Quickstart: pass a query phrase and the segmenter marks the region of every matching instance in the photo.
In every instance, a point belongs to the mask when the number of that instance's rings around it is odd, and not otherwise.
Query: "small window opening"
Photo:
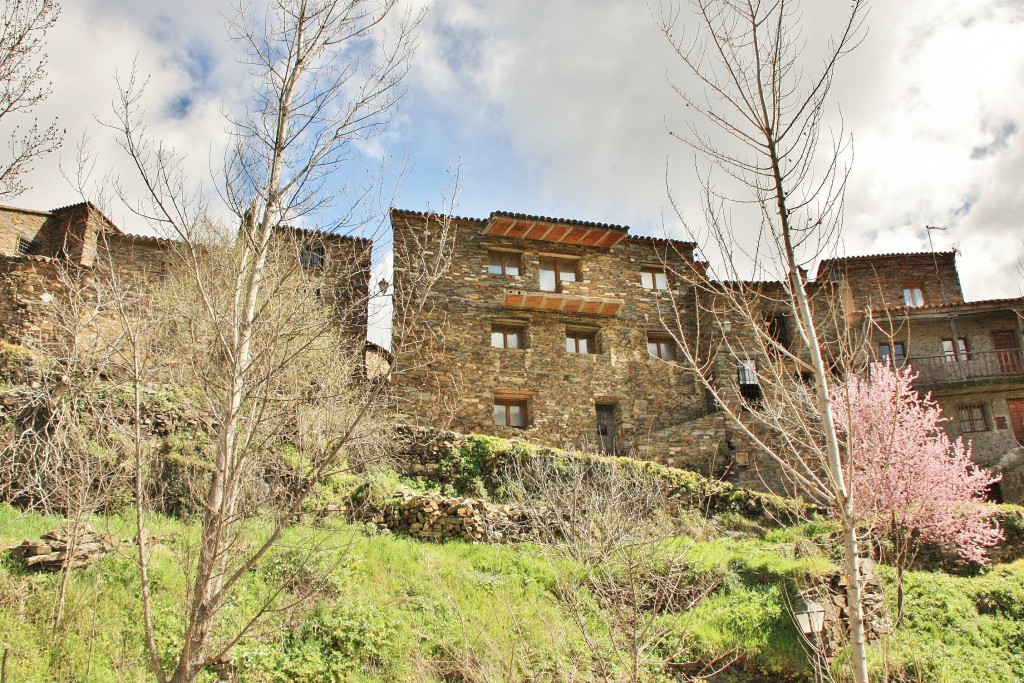
[[[498,323],[493,323],[491,331],[491,347],[501,349],[521,349],[525,347],[525,327],[521,325]]]
[[[664,269],[660,267],[649,266],[641,267],[641,283],[644,289],[653,290],[668,290],[668,282],[667,275]]]
[[[924,305],[924,300],[922,288],[920,285],[915,284],[913,285],[906,285],[903,289],[903,295],[904,305],[908,307],[920,307]]]
[[[17,238],[16,255],[20,256],[31,255],[37,253],[37,243],[33,240],[20,236]]]
[[[955,351],[954,348],[954,343],[953,339],[943,339],[942,342],[944,356],[946,362],[951,364],[956,362],[959,354],[959,360],[971,360],[970,347],[967,338],[957,338]]]
[[[650,356],[667,361],[675,361],[677,358],[675,341],[670,335],[660,334],[648,334],[647,341],[647,349]]]
[[[325,264],[326,256],[324,244],[315,244],[313,245],[303,245],[300,249],[300,264],[302,268],[315,270],[323,268]]]
[[[528,418],[527,411],[527,401],[519,399],[513,399],[495,398],[494,403],[494,426],[505,427],[526,428]]]
[[[791,349],[792,339],[789,322],[784,315],[777,314],[773,314],[765,317],[765,328],[768,335],[774,344],[769,344],[769,351],[774,355],[779,355],[782,351]]]
[[[579,330],[570,328],[566,330],[565,345],[565,349],[567,353],[580,354],[594,354],[598,353],[596,339],[596,332],[592,330]]]
[[[988,422],[984,404],[972,404],[958,407],[958,426],[961,433],[981,432],[989,430]]]
[[[756,363],[755,359],[740,359],[737,365],[737,379],[740,397],[750,406],[755,407],[759,405],[762,397],[762,393],[757,374]]]
[[[488,273],[494,275],[513,276],[517,276],[521,274],[521,263],[522,259],[521,254],[513,252],[489,251]]]
[[[906,354],[904,342],[892,342],[888,343],[879,343],[879,357],[883,363],[891,362],[894,367],[902,367],[906,362]]]
[[[567,282],[576,282],[579,278],[579,259],[552,257],[541,257],[539,265],[539,286],[542,291],[558,292],[562,290],[562,283]]]

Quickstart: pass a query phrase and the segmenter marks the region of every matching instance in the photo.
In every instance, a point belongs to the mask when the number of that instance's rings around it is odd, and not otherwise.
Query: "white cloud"
[[[666,206],[665,160],[671,160],[671,185],[691,219],[699,203],[691,153],[665,131],[685,124],[685,111],[668,85],[667,75],[679,76],[678,64],[644,3],[633,0],[549,1],[447,0],[435,3],[423,25],[410,86],[390,134],[362,147],[367,154],[411,155],[417,171],[407,183],[405,205],[416,210],[436,201],[447,161],[463,154],[465,187],[459,209],[476,216],[500,209],[630,224],[636,232],[659,233]],[[1023,253],[1021,218],[1024,212],[1024,50],[1024,7],[1012,0],[907,0],[872,5],[865,42],[840,68],[833,92],[847,131],[854,135],[855,157],[848,195],[844,247],[850,253],[928,248],[924,225],[947,227],[932,233],[937,249],[957,245],[964,251],[960,264],[967,294],[976,297],[1017,295],[1021,280],[1013,268]],[[141,71],[151,76],[146,106],[151,133],[190,153],[189,175],[203,181],[218,164],[226,126],[221,110],[237,108],[246,96],[244,70],[233,59],[237,46],[227,41],[220,12],[228,9],[227,2],[203,0],[151,3],[128,0],[68,0],[48,43],[54,94],[40,115],[58,114],[68,131],[64,162],[72,158],[74,142],[86,128],[102,161],[132,176],[111,132],[96,125],[94,117],[109,119],[116,92],[112,74],[125,71],[137,55]],[[19,205],[47,208],[78,200],[59,176],[55,157],[30,178],[36,189],[15,200]],[[803,36],[821,42],[849,0],[808,1]],[[143,227],[125,215],[113,217],[131,230]]]
[[[468,180],[463,204],[632,224],[637,231],[658,232],[665,201],[665,159],[672,158],[671,186],[689,212],[697,206],[696,179],[689,150],[668,138],[664,121],[677,128],[686,120],[666,81],[666,72],[677,78],[678,66],[643,3],[609,0],[579,4],[455,0],[436,7],[427,24],[417,83],[456,122],[447,131],[472,168],[474,155],[497,154],[530,179],[524,205],[505,208],[492,199],[508,195],[504,187]],[[847,201],[845,247],[850,253],[927,249],[924,225],[948,226],[947,233],[933,233],[937,249],[959,244],[964,253],[960,264],[969,296],[1014,295],[1018,285],[1011,266],[1024,251],[1020,239],[1024,200],[1018,191],[1023,137],[1019,112],[1024,111],[1024,29],[1021,5],[1008,1],[912,0],[872,6],[865,43],[840,67],[834,90],[846,130],[854,135],[855,158]],[[808,2],[803,33],[812,44],[821,40],[847,2]],[[988,252],[995,243],[1004,248],[997,258]],[[979,265],[998,263],[995,272]]]

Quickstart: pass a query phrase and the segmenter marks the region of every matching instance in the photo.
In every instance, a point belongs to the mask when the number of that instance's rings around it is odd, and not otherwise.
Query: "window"
[[[16,255],[21,256],[34,254],[36,250],[36,244],[33,240],[20,236],[17,238]]]
[[[521,274],[521,254],[512,252],[493,251],[489,251],[489,256],[488,273],[496,275],[517,276]]]
[[[958,425],[961,433],[989,431],[985,408],[983,404],[973,404],[958,406]]]
[[[774,355],[779,353],[779,347],[789,351],[792,341],[789,325],[785,316],[781,315],[769,315],[765,317],[765,328],[767,333],[770,338],[778,347],[773,345],[769,347],[769,351]]]
[[[584,330],[567,328],[566,332],[565,343],[565,349],[567,353],[586,354],[593,354],[597,353],[596,337],[596,332],[592,330]]]
[[[903,290],[903,295],[904,305],[908,307],[919,307],[924,305],[924,299],[921,285],[915,284],[911,285],[906,285]]]
[[[653,357],[668,361],[672,361],[676,360],[676,346],[674,341],[671,336],[662,334],[648,334],[647,339],[647,347],[649,355]]]
[[[891,362],[894,367],[902,367],[906,361],[905,347],[903,342],[892,342],[890,343],[881,343],[879,346],[879,355],[882,362]]]
[[[516,324],[493,323],[491,333],[491,347],[501,349],[521,349],[525,347],[525,326]]]
[[[747,402],[751,404],[759,404],[761,397],[761,389],[759,385],[756,368],[756,361],[752,359],[740,359],[737,365],[737,378],[740,396]]]
[[[300,264],[303,269],[320,269],[324,267],[325,261],[325,247],[320,243],[315,245],[303,245],[300,249]]]
[[[641,268],[641,283],[644,289],[653,290],[668,290],[668,285],[667,276],[663,268],[654,266],[646,266]]]
[[[945,359],[947,363],[955,363],[957,359],[957,353],[954,352],[954,345],[952,339],[943,339],[942,342]],[[967,338],[957,338],[957,350],[960,360],[971,360],[970,350]]]
[[[494,403],[494,426],[524,428],[527,426],[527,403],[525,400],[517,399],[495,398]]]
[[[563,282],[574,282],[578,280],[578,259],[558,257],[540,257],[540,290],[556,292],[561,290]]]

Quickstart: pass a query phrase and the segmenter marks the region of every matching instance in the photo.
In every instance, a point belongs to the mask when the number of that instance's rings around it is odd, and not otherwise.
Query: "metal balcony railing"
[[[994,351],[972,351],[961,354],[959,360],[950,355],[908,358],[907,363],[912,366],[915,372],[919,373],[917,384],[942,384],[984,379],[996,379],[1005,377],[1024,376],[1024,350],[1018,348]]]

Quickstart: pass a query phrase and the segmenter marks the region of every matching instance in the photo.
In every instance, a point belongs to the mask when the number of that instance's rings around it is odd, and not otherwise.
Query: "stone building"
[[[60,277],[109,265],[127,282],[143,283],[162,280],[173,263],[178,243],[166,239],[125,233],[90,203],[82,203],[47,211],[0,206],[0,340],[18,342],[41,322],[40,307],[60,294]],[[372,241],[324,232],[281,227],[277,232],[278,244],[287,251],[293,251],[306,276],[318,283],[318,293],[331,303],[344,318],[343,322],[362,343],[367,331],[367,301],[371,268]]]
[[[643,451],[683,423],[691,426],[671,439],[675,443],[708,440],[708,447],[681,447],[693,467],[706,458],[705,450],[717,451],[720,430],[715,423],[702,431],[700,420],[708,415],[704,393],[690,372],[676,362],[676,349],[660,318],[673,312],[672,300],[692,299],[695,290],[687,280],[668,273],[685,273],[694,267],[692,243],[631,236],[625,226],[495,212],[486,219],[454,218],[451,227],[457,233],[450,267],[435,286],[429,326],[443,330],[430,360],[395,376],[400,403],[404,412],[463,431],[492,433],[559,447],[595,447],[607,452]],[[391,216],[397,250],[427,228],[431,215],[394,209]],[[401,290],[402,273],[396,270],[396,289]]]
[[[890,254],[829,259],[818,265],[818,279],[836,281],[850,316],[867,324],[875,358],[889,358],[899,367],[910,365],[918,376],[915,385],[921,393],[930,392],[943,408],[948,434],[972,441],[975,462],[1004,475],[995,495],[1014,502],[1024,501],[1024,422],[1024,297],[964,302],[954,252],[934,253]]]
[[[781,468],[761,456],[710,401],[692,373],[677,359],[678,351],[666,329],[686,335],[718,335],[709,352],[724,393],[759,395],[764,347],[752,342],[742,315],[733,321],[725,311],[700,319],[717,306],[705,289],[694,286],[705,274],[692,243],[632,236],[624,226],[497,212],[484,219],[448,218],[457,235],[449,269],[434,286],[433,305],[423,315],[438,334],[426,360],[394,377],[399,409],[428,423],[562,447],[595,447],[609,453],[627,453],[720,476],[749,487],[788,490]],[[841,258],[822,261],[810,289],[814,314],[827,340],[832,332],[869,329],[873,353],[915,366],[920,390],[932,392],[944,408],[951,435],[973,439],[977,462],[1004,475],[1000,494],[1007,500],[1023,501],[1024,369],[1021,351],[1023,299],[964,302],[952,252]],[[391,216],[397,251],[439,218],[433,215],[393,209]],[[745,287],[756,300],[784,302],[782,283],[716,283],[720,287]],[[786,312],[762,311],[766,334],[790,345]],[[403,270],[396,267],[396,289],[401,290]]]

